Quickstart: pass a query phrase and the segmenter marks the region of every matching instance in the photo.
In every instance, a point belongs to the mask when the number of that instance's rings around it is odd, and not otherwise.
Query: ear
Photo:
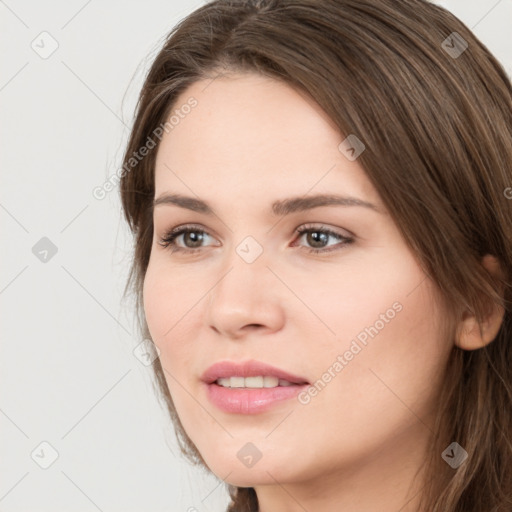
[[[465,312],[458,326],[457,333],[455,341],[456,345],[465,350],[473,350],[481,348],[493,341],[496,337],[502,324],[504,316],[504,308],[497,304],[492,303],[490,310],[480,325],[471,311]],[[488,254],[483,257],[482,264],[487,271],[497,278],[504,278],[497,258]],[[504,291],[502,286],[499,292],[503,295]]]

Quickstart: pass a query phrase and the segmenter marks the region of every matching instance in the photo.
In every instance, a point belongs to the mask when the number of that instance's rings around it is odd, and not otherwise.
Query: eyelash
[[[165,248],[171,251],[171,253],[178,252],[185,252],[191,254],[197,252],[204,248],[185,248],[177,246],[175,242],[176,238],[181,235],[192,232],[201,233],[210,236],[208,232],[204,230],[194,226],[185,225],[177,228],[174,228],[169,231],[160,239],[158,243]],[[315,254],[325,253],[340,249],[354,242],[354,239],[349,237],[344,236],[329,229],[324,227],[315,227],[305,226],[296,230],[299,239],[303,234],[311,232],[324,234],[332,236],[340,240],[342,243],[341,247],[335,248],[340,244],[336,244],[333,248],[327,248],[319,249],[304,247],[309,252]]]

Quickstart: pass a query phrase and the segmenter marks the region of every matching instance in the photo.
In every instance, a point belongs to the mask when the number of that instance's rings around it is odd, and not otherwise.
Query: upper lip
[[[239,362],[223,361],[215,363],[206,370],[200,379],[208,384],[214,383],[218,378],[226,378],[234,376],[244,377],[259,376],[273,376],[290,382],[296,384],[309,384],[306,378],[294,375],[279,368],[255,360],[251,360],[246,362]]]

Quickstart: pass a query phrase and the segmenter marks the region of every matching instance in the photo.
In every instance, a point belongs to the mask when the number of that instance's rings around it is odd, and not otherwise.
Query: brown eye
[[[325,247],[329,240],[329,234],[319,231],[310,231],[306,233],[306,238],[307,242],[315,248],[321,248]]]
[[[188,231],[183,233],[182,232],[184,244],[187,247],[194,248],[199,247],[204,237],[204,232],[194,231]]]
[[[324,253],[339,249],[353,242],[353,238],[345,236],[329,229],[322,227],[304,227],[296,231],[301,235],[297,238],[300,239],[305,237],[307,243],[311,247],[305,247],[306,250],[313,253]],[[330,239],[334,239],[339,240],[337,244],[328,245]]]
[[[175,228],[168,232],[165,236],[160,239],[159,244],[165,248],[169,248],[173,252],[180,251],[191,252],[195,252],[199,250],[204,246],[200,245],[205,241],[205,237],[211,236],[206,231],[192,226],[192,227],[183,226],[179,228]],[[177,241],[181,238],[181,243],[177,245]]]

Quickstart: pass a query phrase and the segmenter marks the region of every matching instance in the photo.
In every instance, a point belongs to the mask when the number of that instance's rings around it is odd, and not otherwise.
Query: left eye
[[[304,248],[309,252],[314,253],[324,253],[339,249],[353,242],[353,238],[341,234],[324,227],[304,227],[296,230],[301,235],[297,238],[299,239],[306,235],[306,239],[309,244],[313,245],[313,247],[308,247]],[[332,246],[326,245],[329,238],[334,238],[340,242]],[[317,244],[321,244],[319,248]]]
[[[332,251],[352,243],[354,239],[331,230],[324,227],[305,227],[295,230],[299,234],[298,241],[306,235],[306,241],[314,247],[304,247],[305,250],[312,253],[323,253]],[[206,231],[192,226],[183,226],[171,230],[162,237],[159,242],[164,248],[170,248],[171,252],[175,252],[184,251],[190,253],[194,253],[200,250],[206,237],[211,237]],[[329,238],[337,239],[339,243],[330,248],[328,242]],[[177,240],[182,237],[182,245],[178,245]]]

